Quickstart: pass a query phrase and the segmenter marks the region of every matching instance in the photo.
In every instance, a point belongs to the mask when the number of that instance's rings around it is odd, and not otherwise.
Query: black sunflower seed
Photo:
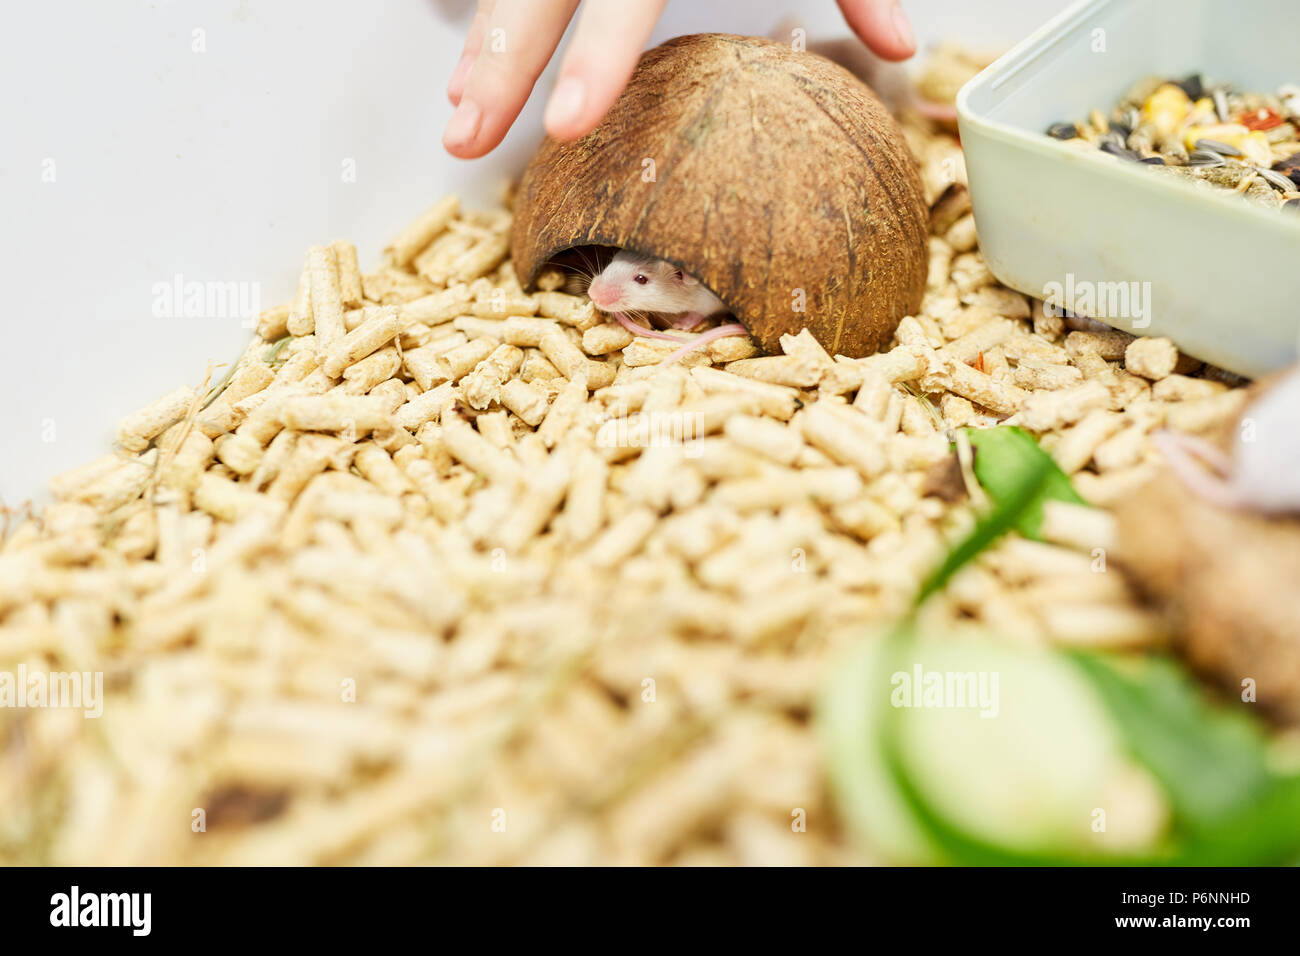
[[[1288,177],[1269,169],[1258,168],[1257,171],[1259,176],[1275,188],[1283,192],[1290,192],[1295,188],[1295,184]]]
[[[1195,145],[1196,149],[1210,151],[1217,153],[1222,156],[1237,157],[1243,157],[1242,151],[1233,146],[1216,140],[1203,138],[1196,140]]]
[[[1075,123],[1055,123],[1048,128],[1047,134],[1052,137],[1059,140],[1066,140],[1077,138],[1079,134]]]
[[[1111,140],[1103,140],[1099,147],[1102,151],[1126,160],[1137,161],[1141,159],[1140,154],[1123,146],[1117,144]]]
[[[1199,74],[1192,74],[1176,84],[1184,91],[1191,100],[1195,101],[1201,99],[1204,95],[1205,91],[1202,76]]]

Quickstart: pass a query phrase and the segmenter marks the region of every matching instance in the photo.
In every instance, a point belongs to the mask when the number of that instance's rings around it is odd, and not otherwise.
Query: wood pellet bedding
[[[1158,427],[1207,432],[1238,413],[1245,395],[1238,382],[1179,354],[1170,341],[1075,329],[994,280],[978,253],[958,142],[915,115],[903,119],[934,212],[928,290],[920,315],[904,319],[889,350],[863,360],[830,357],[807,334],[784,339],[782,355],[761,356],[746,338],[721,339],[670,367],[656,367],[674,343],[632,337],[549,273],[526,295],[507,262],[508,211],[466,212],[453,197],[433,205],[386,249],[384,266],[363,276],[350,243],[313,247],[294,301],[262,315],[255,338],[221,384],[183,386],[120,423],[116,451],[52,482],[55,502],[38,515],[14,515],[0,554],[0,670],[103,672],[102,717],[59,708],[0,708],[0,862],[80,864],[489,863],[707,863],[828,864],[871,861],[847,840],[827,791],[811,711],[834,656],[900,611],[952,539],[972,525],[979,502],[964,446],[964,482],[946,482],[952,429],[1011,421],[1035,433],[1089,501],[1104,506],[1145,482],[1159,465],[1148,435]],[[1044,543],[1011,536],[962,574],[924,613],[936,627],[980,627],[1013,642],[1143,647],[1163,640],[1158,619],[1139,605],[1119,573],[1096,573],[1112,529],[1105,511],[1060,505],[1048,511]]]

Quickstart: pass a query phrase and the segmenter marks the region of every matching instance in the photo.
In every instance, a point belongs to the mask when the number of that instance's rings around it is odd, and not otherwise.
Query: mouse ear
[[[682,281],[685,286],[692,286],[698,284],[698,279],[680,269],[678,269],[675,274],[678,279]]]

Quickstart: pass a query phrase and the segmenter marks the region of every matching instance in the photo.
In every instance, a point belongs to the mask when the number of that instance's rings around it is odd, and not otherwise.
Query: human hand
[[[579,0],[480,0],[460,59],[451,76],[446,93],[456,108],[443,134],[444,148],[459,158],[481,157],[499,144],[519,114],[578,6]],[[585,0],[572,42],[566,52],[544,115],[545,129],[553,138],[568,141],[580,138],[599,124],[625,87],[667,0]],[[912,30],[898,0],[836,0],[849,26],[877,56],[891,60],[907,59],[916,51]]]

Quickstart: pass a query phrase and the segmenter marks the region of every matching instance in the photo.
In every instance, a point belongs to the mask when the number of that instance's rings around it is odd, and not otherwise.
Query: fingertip
[[[898,0],[840,0],[840,6],[850,27],[872,52],[883,59],[894,61],[906,60],[916,53],[915,35],[909,19]]]
[[[889,21],[893,27],[893,52],[897,55],[896,59],[903,60],[917,52],[917,36],[911,29],[911,23],[900,4],[894,4],[893,13],[889,14]]]
[[[569,76],[561,79],[553,90],[544,113],[543,123],[547,134],[558,140],[569,141],[580,138],[596,126],[600,119],[593,121],[586,115],[589,111],[585,84],[577,76]]]
[[[872,51],[883,60],[891,62],[900,62],[908,60],[915,55],[916,49],[914,45],[910,46],[879,40],[866,44]]]
[[[619,0],[587,0],[561,67],[560,76],[544,117],[544,124],[549,135],[557,139],[569,141],[581,138],[598,127],[626,87],[666,0],[640,0],[630,3]]]
[[[475,158],[488,150],[480,149],[479,136],[482,126],[482,111],[474,101],[462,97],[444,131],[443,138],[444,148],[451,154],[460,158]]]
[[[895,4],[890,15],[890,30],[880,37],[883,49],[877,51],[878,55],[896,61],[908,59],[917,52],[914,32],[909,19],[901,5]]]
[[[447,153],[455,158],[465,160],[469,160],[478,158],[484,155],[484,151],[461,145],[452,145],[447,143],[444,138],[444,148]]]

